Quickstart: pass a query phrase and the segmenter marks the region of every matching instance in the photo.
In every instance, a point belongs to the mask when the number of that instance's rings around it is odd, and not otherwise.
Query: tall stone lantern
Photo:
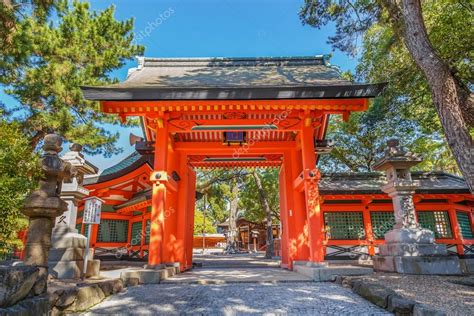
[[[70,147],[70,151],[63,155],[62,160],[71,165],[73,174],[70,180],[62,184],[61,198],[67,203],[68,207],[67,211],[63,214],[57,217],[54,229],[52,235],[52,248],[49,254],[49,273],[54,277],[61,279],[71,279],[81,277],[84,263],[83,264],[86,248],[87,238],[79,233],[76,228],[76,224],[78,205],[81,200],[89,195],[89,191],[83,187],[83,180],[85,175],[92,175],[98,173],[98,168],[86,161],[81,151],[83,146],[73,143]],[[100,260],[92,260],[88,262],[88,269],[87,276],[99,276]]]
[[[43,293],[46,289],[48,270],[48,255],[51,244],[51,235],[55,218],[67,210],[67,203],[60,198],[60,194],[63,180],[70,180],[71,172],[71,167],[70,163],[64,162],[58,157],[58,153],[62,150],[62,141],[61,137],[55,134],[49,134],[45,136],[43,148],[44,153],[41,162],[41,168],[43,172],[43,176],[39,183],[39,188],[26,197],[24,206],[22,211],[29,219],[29,223],[28,234],[24,252],[24,261],[25,265],[33,265],[39,267],[39,278],[35,285],[35,293]]]
[[[394,228],[385,234],[385,244],[379,246],[379,254],[374,257],[374,266],[375,270],[412,274],[461,274],[458,256],[448,256],[446,246],[441,244],[436,244],[433,231],[421,228],[417,221],[413,199],[416,188],[420,186],[419,181],[412,179],[410,169],[413,166],[421,162],[422,158],[399,147],[399,141],[393,138],[387,142],[388,147],[385,151],[385,155],[374,165],[374,169],[385,172],[387,183],[382,187],[382,191],[388,194],[392,199],[395,216]]]

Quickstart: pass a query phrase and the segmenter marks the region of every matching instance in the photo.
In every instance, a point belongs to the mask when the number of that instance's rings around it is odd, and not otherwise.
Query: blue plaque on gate
[[[245,142],[245,132],[239,131],[235,132],[225,132],[224,135],[224,141],[228,143],[241,143]]]

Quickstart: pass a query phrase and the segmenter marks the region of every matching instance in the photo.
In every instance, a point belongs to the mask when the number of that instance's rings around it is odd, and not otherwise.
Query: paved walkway
[[[306,283],[250,284],[246,283],[234,284],[212,285],[182,284],[161,284],[140,286],[129,288],[124,292],[113,296],[93,308],[88,315],[178,315],[185,314],[218,315],[265,314],[316,315],[388,315],[386,312],[366,301],[349,290],[332,283],[319,283]]]
[[[252,255],[195,255],[195,261],[201,264],[192,271],[183,273],[155,285],[145,285],[127,288],[125,292],[112,296],[89,311],[88,315],[174,315],[189,314],[212,315],[271,314],[311,315],[386,315],[387,313],[355,294],[350,290],[333,283],[322,283],[310,282],[306,277],[294,272],[278,268],[278,260],[264,260],[260,254]]]

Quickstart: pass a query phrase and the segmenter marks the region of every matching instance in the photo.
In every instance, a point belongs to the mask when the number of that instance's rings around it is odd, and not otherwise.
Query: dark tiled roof
[[[141,158],[141,156],[138,152],[134,152],[117,164],[106,169],[101,173],[101,176],[109,175],[111,174],[115,174],[116,172],[128,167],[128,166],[132,165]]]
[[[99,100],[143,100],[216,99],[279,99],[302,98],[335,98],[372,97],[377,95],[381,92],[383,85],[354,84],[347,80],[341,78],[339,70],[328,63],[327,56],[307,56],[305,57],[273,57],[251,58],[146,58],[140,57],[138,67],[130,70],[128,77],[124,82],[103,87],[83,87],[84,96],[88,99]]]
[[[153,164],[153,156],[149,155],[141,155],[135,151],[127,157],[122,160],[118,163],[106,169],[98,175],[99,176],[84,179],[84,184],[88,185],[108,181],[122,176],[138,168],[147,162],[151,167]]]
[[[381,186],[386,183],[385,177],[382,173],[372,172],[360,173],[341,173],[323,174],[320,183],[320,194],[373,194],[382,193]],[[420,187],[415,191],[419,193],[470,193],[465,181],[460,177],[444,172],[412,172],[412,179],[420,181]]]

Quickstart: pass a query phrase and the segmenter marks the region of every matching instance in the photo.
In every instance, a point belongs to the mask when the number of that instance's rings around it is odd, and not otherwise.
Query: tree
[[[237,222],[238,218],[239,194],[239,184],[237,178],[232,178],[230,181],[230,194],[228,224],[229,222],[226,244],[226,250],[225,248],[226,253],[234,253],[238,251],[237,239],[238,235]]]
[[[207,218],[208,214],[206,212],[206,220],[204,217],[204,212],[198,209],[196,211],[195,209],[194,226],[194,235],[200,235],[204,232],[205,233],[216,233],[217,231],[215,225],[213,225],[212,221]]]
[[[223,222],[229,218],[229,204],[232,198],[231,187],[233,179],[238,179],[246,175],[247,171],[240,169],[234,169],[230,170],[226,169],[217,169],[213,170],[197,170],[197,178],[196,191],[207,195],[207,203],[209,204],[208,213],[209,216],[214,225],[216,225]],[[197,201],[197,209],[203,209],[204,198]]]
[[[266,249],[265,258],[272,258],[274,253],[273,224],[279,223],[279,178],[278,169],[273,168],[269,169],[252,169],[244,184],[245,188],[240,194],[241,206],[244,211],[244,215],[246,219],[252,222],[265,225],[266,231]]]
[[[5,87],[6,92],[15,98],[21,105],[16,109],[8,108],[7,114],[15,115],[34,150],[44,136],[51,131],[55,131],[67,140],[83,144],[87,153],[110,155],[121,151],[114,145],[119,134],[109,132],[104,123],[121,124],[118,119],[100,112],[98,103],[84,100],[80,87],[86,85],[103,85],[115,82],[109,75],[114,70],[123,66],[126,60],[143,53],[143,47],[133,45],[133,18],[120,23],[114,17],[114,7],[110,7],[100,12],[90,12],[88,3],[73,1],[71,6],[67,0],[53,1],[54,18],[46,15],[46,9],[41,9],[43,13],[15,20],[14,32],[11,33],[11,45],[3,51],[0,57],[0,81]],[[8,8],[2,6],[2,17]],[[42,1],[32,1],[37,4]]]
[[[206,194],[209,207],[206,212],[206,223],[211,222],[216,225],[225,221],[229,221],[229,237],[227,241],[227,248],[230,253],[237,250],[236,238],[237,234],[237,221],[239,217],[243,215],[247,220],[259,224],[267,223],[265,224],[270,227],[269,233],[272,235],[268,239],[271,246],[266,249],[273,256],[272,244],[273,233],[271,224],[279,222],[279,204],[278,169],[255,170],[243,169],[217,169],[210,171],[198,171],[197,177],[198,181],[196,187],[198,192]],[[197,201],[197,207],[199,210],[203,209],[204,198]],[[257,181],[254,174],[258,176]]]
[[[474,169],[472,165],[474,148],[472,139],[474,123],[474,108],[472,92],[467,88],[472,77],[472,63],[471,59],[472,45],[472,28],[465,27],[465,22],[472,20],[472,8],[468,1],[428,0],[423,2],[423,9],[420,0],[351,0],[347,1],[331,0],[306,0],[299,14],[303,22],[315,27],[320,27],[330,22],[336,23],[336,35],[329,38],[329,42],[334,47],[355,56],[357,43],[362,35],[364,42],[362,58],[380,60],[385,58],[390,61],[405,49],[410,58],[406,64],[395,64],[396,68],[407,68],[414,71],[406,71],[407,77],[402,80],[414,83],[424,82],[426,89],[419,91],[419,98],[413,101],[414,95],[392,89],[393,99],[399,103],[408,102],[414,104],[418,103],[420,107],[416,109],[408,108],[415,113],[430,103],[434,105],[448,144],[464,177],[472,192],[474,192]],[[382,73],[391,72],[389,68],[367,68],[366,78],[370,78],[374,71]],[[448,37],[459,38],[461,45],[455,44],[449,40],[447,45],[444,41],[447,37],[439,36],[447,30],[451,30]],[[431,97],[431,102],[423,98],[428,92]],[[445,49],[454,45],[459,49]],[[374,35],[377,29],[384,30]],[[379,42],[373,40],[379,38],[384,40]],[[416,68],[411,67],[410,61]],[[400,71],[401,76],[406,72]]]
[[[266,247],[265,258],[272,259],[274,252],[273,227],[272,213],[265,189],[263,188],[262,181],[258,172],[254,169],[252,172],[252,176],[255,182],[261,206],[265,213],[266,237]]]
[[[2,50],[6,51],[12,48],[13,36],[18,29],[18,25],[21,20],[21,18],[27,15],[27,11],[33,17],[39,19],[45,19],[48,15],[53,5],[53,0],[30,0],[32,1],[24,0],[20,1],[14,0],[0,0],[0,39],[3,43]]]
[[[18,232],[27,227],[27,220],[20,211],[25,197],[35,186],[40,172],[39,168],[38,155],[31,152],[27,138],[23,134],[17,123],[9,123],[0,119],[0,258],[5,256],[10,251],[14,248],[22,248],[21,240],[18,239]]]
[[[416,121],[403,118],[399,115],[390,112],[380,101],[376,100],[366,112],[353,113],[346,123],[338,116],[332,117],[328,129],[326,137],[333,140],[336,145],[329,155],[321,155],[319,163],[319,167],[325,172],[349,171],[354,172],[371,172],[376,161],[383,155],[383,151],[386,147],[387,140],[394,137],[399,139],[401,143],[411,151],[424,154],[424,161],[415,168],[419,170],[443,170],[453,173],[458,173],[457,165],[447,150],[445,144],[441,137],[436,138],[436,134],[426,134]]]
[[[239,197],[244,217],[251,222],[260,223],[264,223],[266,219],[267,215],[260,201],[259,191],[252,171],[249,176],[245,177],[245,182],[243,183],[244,189],[241,190]],[[256,169],[257,174],[258,174],[272,214],[273,223],[278,223],[280,219],[279,208],[279,170],[276,168],[269,168],[267,169]]]

